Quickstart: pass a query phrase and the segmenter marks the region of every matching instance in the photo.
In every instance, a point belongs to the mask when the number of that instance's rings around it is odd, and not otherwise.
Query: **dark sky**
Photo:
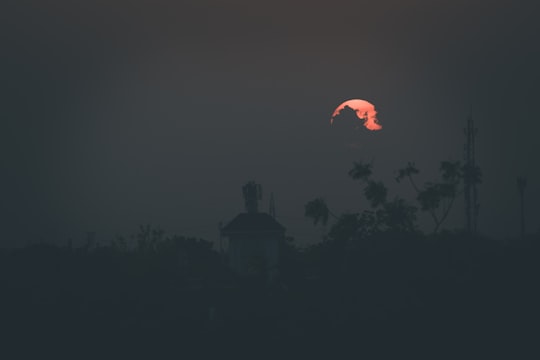
[[[0,10],[2,105],[1,199],[2,245],[21,244],[38,239],[64,241],[68,238],[84,239],[86,231],[95,231],[104,242],[117,234],[134,233],[140,223],[153,223],[172,233],[201,236],[216,241],[218,221],[228,221],[243,209],[241,186],[251,178],[264,186],[263,210],[267,209],[269,192],[274,191],[278,218],[301,243],[320,235],[303,216],[304,203],[322,195],[335,212],[362,210],[366,205],[359,186],[346,175],[354,160],[374,161],[375,176],[391,186],[391,195],[412,196],[406,184],[394,185],[392,171],[413,160],[421,170],[421,181],[433,179],[440,160],[463,159],[463,129],[470,107],[478,129],[477,160],[485,175],[480,191],[480,231],[496,237],[518,234],[516,175],[527,175],[527,225],[530,231],[538,228],[540,192],[538,122],[540,31],[536,1],[396,1],[252,1],[244,0],[222,1],[198,0],[165,2],[153,0],[62,1],[6,1]],[[383,130],[375,133],[361,132],[344,137],[331,132],[328,119],[337,105],[348,98],[362,98],[375,104]],[[453,211],[448,227],[463,224],[462,202]],[[345,147],[353,135],[359,147]]]

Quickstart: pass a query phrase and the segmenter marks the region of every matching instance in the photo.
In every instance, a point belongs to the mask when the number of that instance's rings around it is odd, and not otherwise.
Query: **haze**
[[[243,209],[241,185],[252,179],[263,185],[265,211],[271,191],[275,196],[277,217],[300,243],[318,240],[322,232],[303,217],[304,203],[320,195],[338,212],[364,208],[359,187],[346,175],[354,160],[374,160],[378,177],[389,185],[393,194],[414,198],[407,186],[393,183],[394,171],[410,161],[415,161],[425,182],[434,177],[440,160],[463,158],[463,130],[470,107],[478,130],[477,161],[484,174],[480,192],[479,232],[498,237],[515,235],[519,230],[516,176],[528,176],[527,211],[529,231],[537,227],[540,176],[535,155],[539,153],[537,109],[540,79],[537,11],[535,2],[487,1],[399,1],[353,2],[341,0],[323,4],[303,2],[193,1],[181,2],[112,0],[104,2],[40,1],[9,1],[0,14],[4,51],[1,59],[2,87],[1,218],[5,245],[24,244],[37,239],[64,243],[69,237],[81,241],[89,230],[105,241],[119,234],[134,233],[139,224],[151,223],[173,233],[217,240],[219,221],[228,221]],[[360,148],[347,148],[329,135],[328,115],[339,101],[357,94],[368,97],[384,116],[384,131],[359,139]],[[463,225],[462,204],[457,204],[446,227]]]

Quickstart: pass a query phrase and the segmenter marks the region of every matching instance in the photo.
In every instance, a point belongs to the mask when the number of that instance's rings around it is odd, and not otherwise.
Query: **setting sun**
[[[367,129],[372,130],[381,130],[382,126],[378,122],[377,115],[376,117],[377,112],[374,105],[367,101],[359,99],[351,99],[344,102],[336,108],[331,117],[330,123],[333,124],[335,118],[340,114],[342,110],[348,107],[356,112],[357,117],[361,120],[365,120],[363,124]]]

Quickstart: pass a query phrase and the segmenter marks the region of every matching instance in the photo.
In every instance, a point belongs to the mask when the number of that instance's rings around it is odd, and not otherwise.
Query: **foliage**
[[[401,232],[408,233],[417,231],[416,220],[417,207],[410,205],[404,200],[396,197],[390,202],[385,202],[383,209],[384,210],[379,213],[380,221],[388,230],[395,232]]]
[[[164,235],[164,230],[152,228],[149,224],[145,226],[140,225],[139,229],[139,233],[136,235],[138,250],[142,252],[155,251],[158,243],[162,240]]]
[[[388,199],[388,189],[383,182],[371,179],[373,165],[361,162],[354,162],[353,167],[348,173],[351,178],[364,184],[363,194],[372,210],[365,210],[360,213],[346,213],[337,217],[328,234],[328,240],[343,242],[353,241],[369,237],[375,234],[388,231],[399,232],[416,232],[416,208],[405,201],[397,197],[390,201]],[[326,225],[330,213],[326,204],[320,197],[307,203],[305,216],[313,218],[315,225],[320,221]],[[414,173],[412,166],[407,173]]]
[[[316,198],[305,205],[305,216],[313,219],[314,225],[317,225],[320,221],[324,226],[328,222],[328,218],[331,213],[324,199],[320,198]]]
[[[353,178],[354,180],[358,180],[367,181],[371,175],[372,173],[372,164],[365,164],[361,162],[354,162],[353,167],[349,172],[349,176]]]
[[[387,199],[388,195],[388,190],[384,183],[370,179],[372,168],[371,164],[366,164],[355,162],[353,169],[349,171],[349,175],[355,180],[361,180],[366,184],[364,188],[364,196],[369,201],[371,208],[376,211],[364,211],[360,222],[362,229],[361,233],[365,235],[383,231],[389,231],[410,232],[416,230],[415,219],[416,221],[416,208],[408,203],[403,199],[396,197],[390,201]],[[415,171],[411,168],[407,170],[411,173]]]
[[[370,201],[371,208],[375,208],[386,203],[386,200],[388,191],[385,185],[380,181],[367,180],[367,185],[364,190],[364,194],[367,200]]]
[[[329,238],[338,240],[349,240],[354,239],[357,235],[358,230],[359,232],[361,222],[360,221],[359,214],[355,213],[342,214],[331,228],[328,235]]]
[[[383,231],[413,232],[417,231],[417,208],[398,197],[388,200],[388,190],[383,182],[372,179],[373,169],[373,164],[356,161],[348,174],[351,178],[364,184],[363,194],[372,210],[365,210],[359,214],[345,214],[338,217],[330,213],[326,202],[320,198],[308,202],[305,207],[305,216],[313,219],[315,225],[320,222],[326,224],[331,214],[337,221],[329,233],[329,238],[335,239],[339,237],[352,238],[358,238]],[[479,182],[481,178],[480,168],[469,169],[465,167],[458,161],[442,161],[439,166],[440,180],[427,182],[420,188],[413,179],[420,171],[413,162],[408,162],[405,167],[397,171],[396,181],[408,180],[416,192],[416,199],[422,211],[429,213],[434,223],[433,233],[436,233],[447,218],[456,198],[463,192],[463,186],[466,175],[472,177],[475,181]]]
[[[463,191],[464,169],[460,162],[442,161],[439,168],[441,179],[435,182],[426,182],[422,188],[419,188],[412,177],[420,172],[413,163],[409,162],[406,167],[398,170],[397,182],[407,178],[417,194],[416,198],[422,211],[428,212],[434,222],[434,228],[433,232],[436,233],[448,216],[456,198]]]
[[[538,234],[531,238],[505,243],[479,238],[474,241],[461,233],[444,231],[426,237],[417,232],[385,231],[376,213],[392,214],[387,207],[407,208],[398,198],[365,212],[345,214],[337,219],[331,233],[337,240],[318,243],[301,250],[293,248],[290,240],[283,240],[284,251],[281,265],[286,267],[276,284],[259,285],[220,275],[228,271],[207,241],[180,236],[163,236],[151,251],[142,251],[137,247],[124,250],[114,245],[97,245],[89,250],[79,247],[61,247],[43,244],[16,249],[0,249],[0,270],[2,321],[5,351],[12,343],[24,358],[39,358],[46,351],[58,350],[80,358],[93,351],[96,357],[146,358],[150,355],[163,354],[191,358],[213,358],[238,352],[238,348],[253,355],[263,346],[281,352],[297,345],[299,352],[314,357],[323,349],[343,349],[359,358],[377,358],[388,341],[401,345],[387,358],[400,358],[405,346],[433,347],[434,354],[441,346],[467,352],[474,345],[481,354],[498,351],[484,344],[502,343],[514,352],[517,344],[528,353],[538,350],[530,325],[538,322],[540,294],[535,288],[540,272],[540,238]],[[382,227],[363,241],[344,241],[357,237],[356,230],[363,230],[369,222]],[[355,340],[358,334],[362,335],[362,347]],[[41,346],[20,346],[26,342]],[[478,334],[484,334],[477,343]],[[389,224],[399,222],[384,220]]]
[[[418,170],[413,162],[408,162],[407,166],[404,168],[398,170],[398,175],[396,179],[397,183],[398,182],[405,178],[410,178],[411,176],[419,173],[419,170]]]

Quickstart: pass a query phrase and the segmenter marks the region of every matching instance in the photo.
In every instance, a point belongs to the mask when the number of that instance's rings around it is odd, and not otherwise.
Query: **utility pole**
[[[223,223],[221,220],[218,225],[219,231],[219,248],[220,256],[223,256],[223,252],[222,235]]]
[[[475,143],[478,130],[474,125],[471,113],[467,120],[467,126],[464,130],[466,138],[465,149],[464,184],[465,209],[466,221],[466,225],[467,233],[472,234],[476,234],[477,228],[477,219],[479,210],[477,185],[478,181],[478,177],[475,159]]]
[[[524,239],[525,237],[525,217],[524,198],[524,194],[527,183],[526,178],[522,177],[518,177],[517,180],[517,184],[520,200],[520,222],[521,238]]]

